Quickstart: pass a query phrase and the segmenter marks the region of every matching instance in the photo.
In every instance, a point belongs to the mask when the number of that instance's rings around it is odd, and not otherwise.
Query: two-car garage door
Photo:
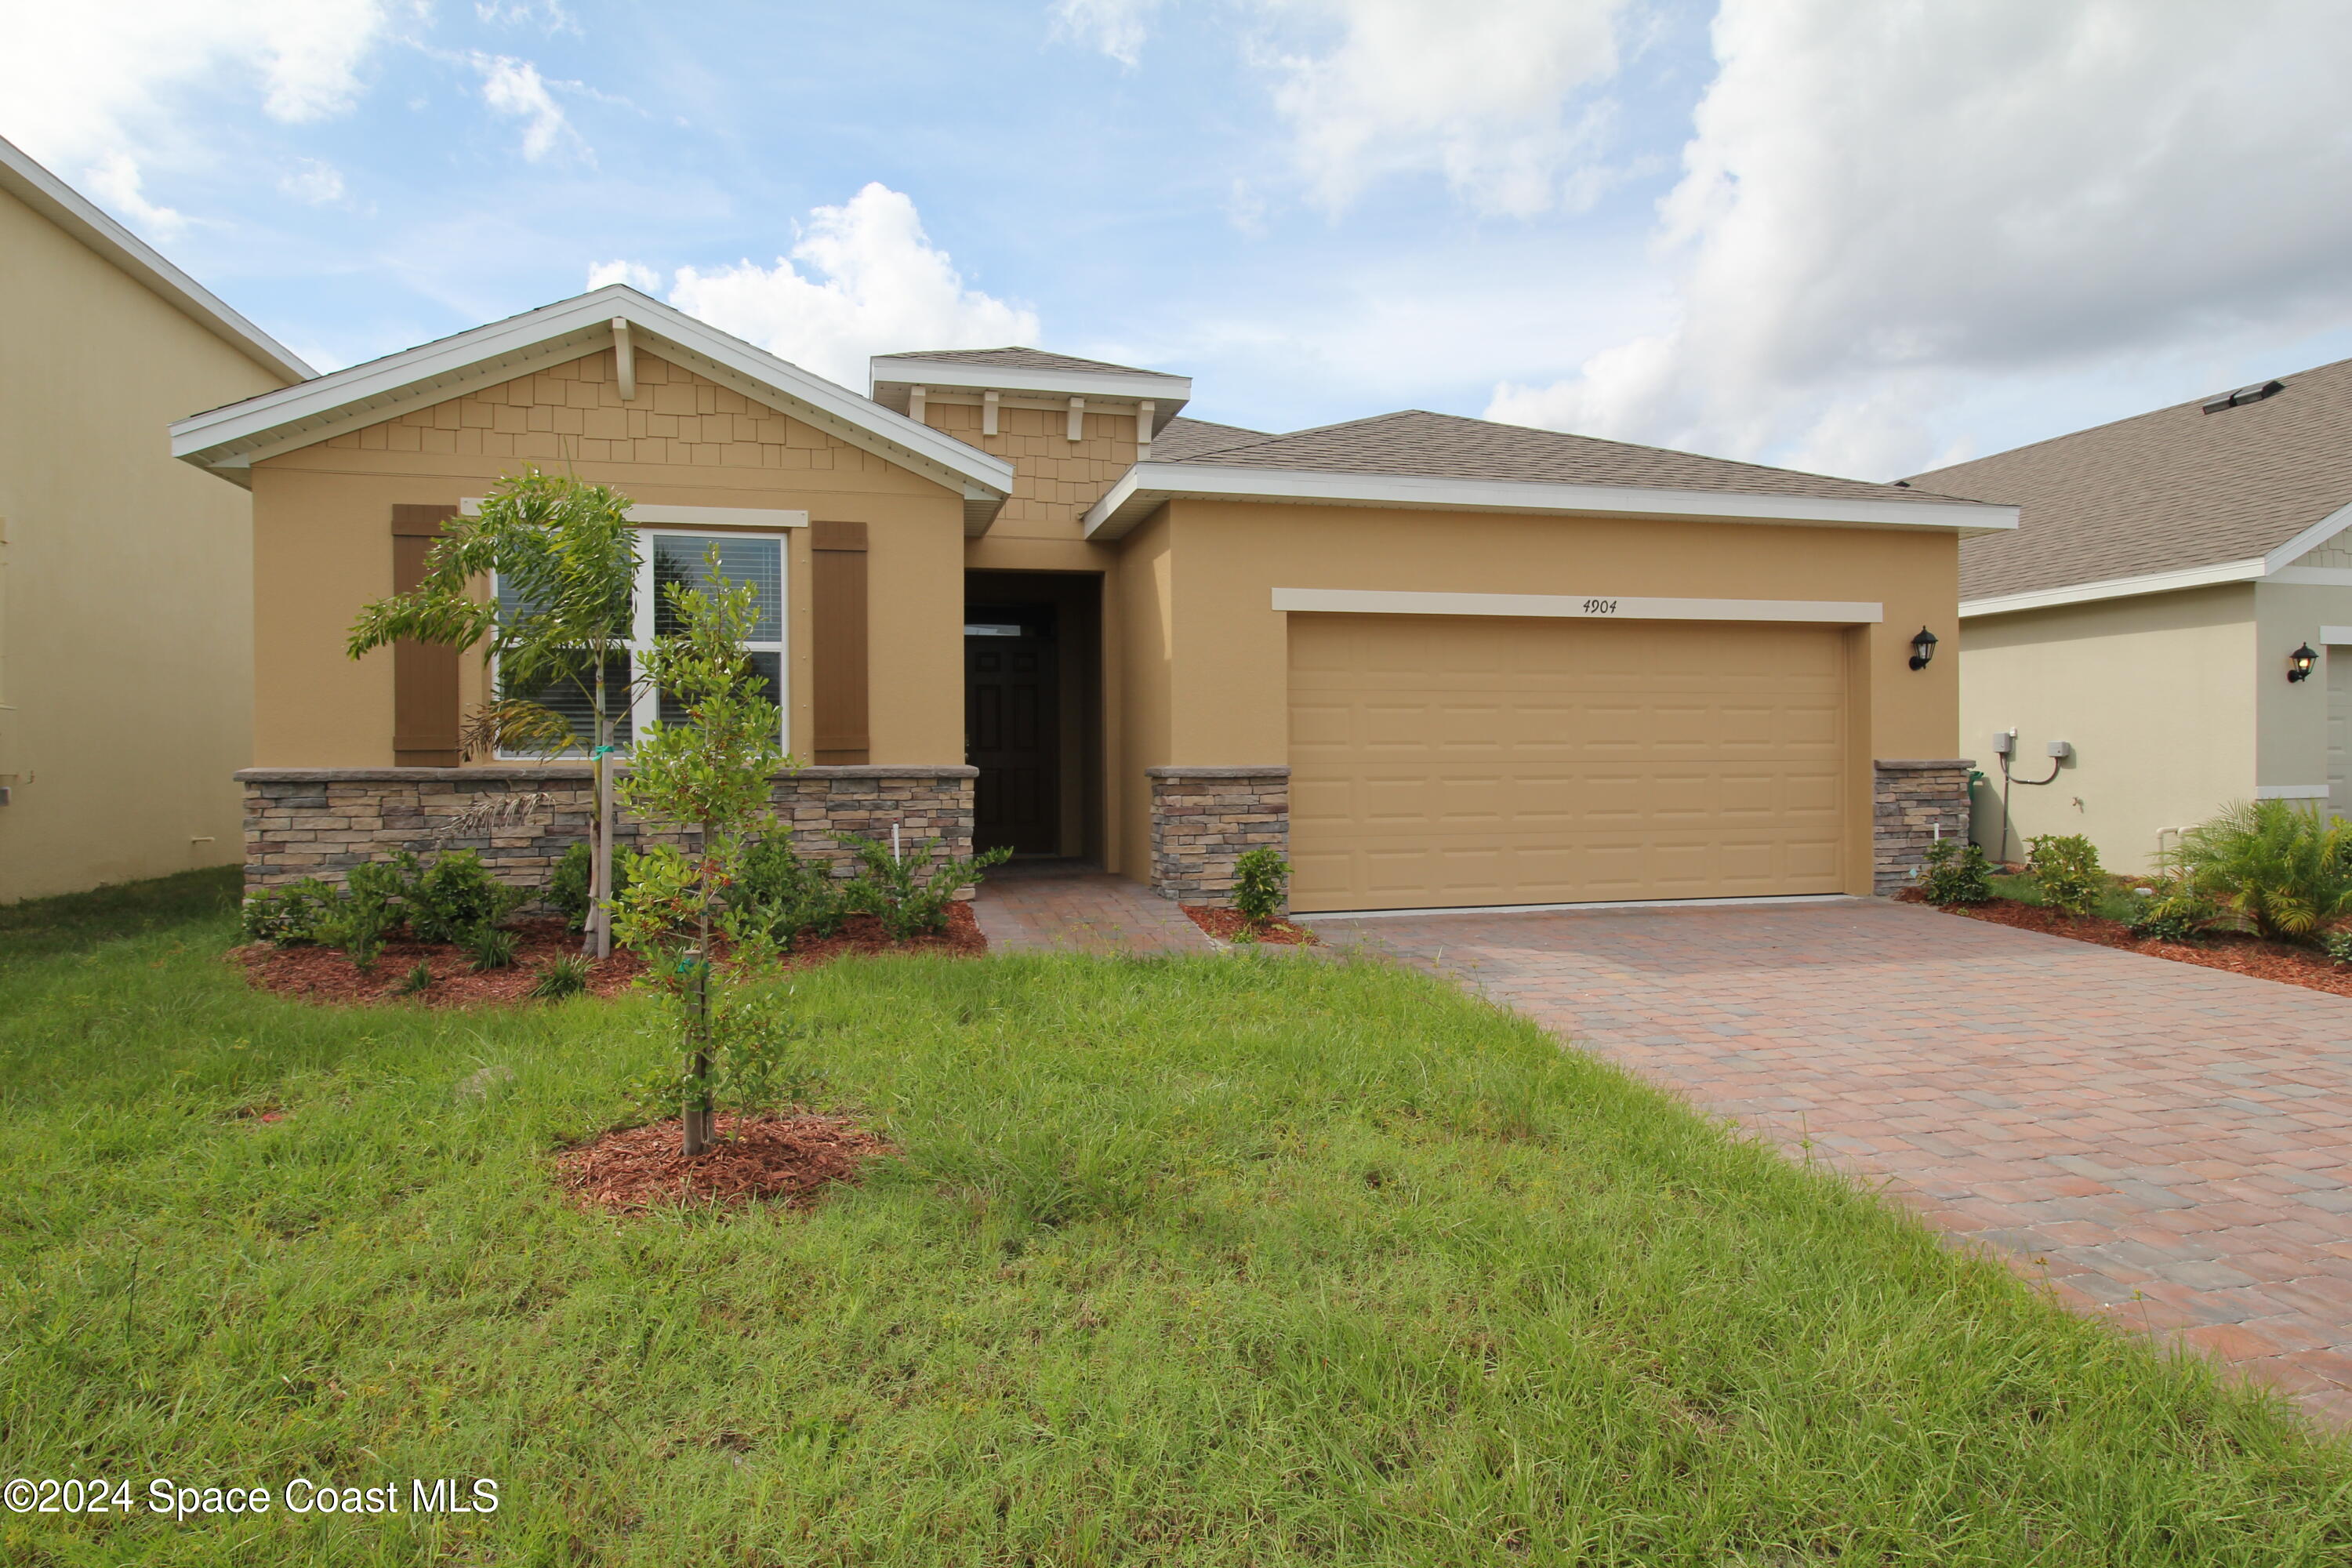
[[[1838,628],[1800,624],[1294,614],[1289,617],[1293,907],[1304,911],[1840,892],[1845,832],[1843,651]]]

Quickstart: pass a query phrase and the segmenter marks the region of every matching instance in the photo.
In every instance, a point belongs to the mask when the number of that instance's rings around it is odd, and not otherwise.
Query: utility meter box
[[[2070,758],[2073,754],[2073,749],[2070,742],[2061,740],[2049,742],[2046,747],[2046,754],[2051,758],[2063,761]]]

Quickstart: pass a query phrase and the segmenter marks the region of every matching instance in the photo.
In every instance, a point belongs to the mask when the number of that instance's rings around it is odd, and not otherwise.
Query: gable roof
[[[1012,490],[1013,466],[856,395],[624,285],[614,285],[178,421],[171,428],[173,456],[245,484],[254,462],[526,374],[537,366],[567,361],[614,345],[614,321],[625,321],[631,343],[961,493],[969,532],[982,531]]]
[[[1082,397],[1112,412],[1140,412],[1121,405],[1151,402],[1155,434],[1168,424],[1191,397],[1192,382],[1186,377],[1016,346],[994,349],[913,351],[873,356],[869,362],[869,397],[893,410],[908,411],[914,389],[951,389],[959,393],[1010,392],[1054,399]]]
[[[1160,373],[1053,353],[1024,346],[1009,346],[995,349],[899,351],[877,358],[985,365],[1013,369],[1073,371],[1148,375]]]
[[[0,138],[0,188],[181,311],[209,332],[287,381],[301,381],[317,372],[8,141]]]
[[[1975,529],[2015,527],[2013,510],[1906,489],[1424,411],[1409,410],[1202,451],[1182,459],[1140,463],[1087,514],[1089,538],[1118,538],[1174,495],[1514,511],[1661,514],[1772,521],[1812,521]]]
[[[2208,414],[2201,398],[1917,476],[1925,487],[2020,504],[2024,526],[2014,535],[1968,541],[1960,555],[1963,613],[1979,614],[2272,575],[2352,519],[2352,359],[2289,375],[2278,394]]]
[[[1155,461],[1184,461],[1202,454],[1274,438],[1270,433],[1181,416],[1171,419],[1155,437],[1151,451]]]

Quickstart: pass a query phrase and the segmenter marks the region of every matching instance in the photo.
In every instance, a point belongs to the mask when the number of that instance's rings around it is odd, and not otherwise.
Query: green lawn
[[[0,1560],[10,1563],[2335,1563],[2352,1554],[2352,1458],[2280,1408],[2057,1309],[1847,1185],[1788,1165],[1507,1016],[1407,973],[1294,959],[860,961],[799,977],[812,1100],[872,1116],[906,1152],[816,1211],[617,1220],[573,1212],[550,1191],[549,1152],[625,1115],[625,1088],[661,1049],[643,1002],[476,1015],[330,1010],[250,994],[220,958],[231,921],[185,888],[97,900],[63,936],[11,917],[0,933],[0,1397],[8,1476],[165,1477],[192,1486],[490,1477],[499,1511],[442,1521],[271,1514],[192,1521],[0,1515]],[[453,1088],[488,1063],[516,1075],[482,1100]]]

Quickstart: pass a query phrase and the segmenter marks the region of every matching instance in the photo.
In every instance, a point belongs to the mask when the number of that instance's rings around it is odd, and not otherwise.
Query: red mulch
[[[891,1146],[848,1118],[809,1114],[743,1117],[721,1113],[716,1119],[718,1137],[708,1152],[690,1161],[680,1154],[681,1124],[678,1119],[607,1133],[557,1157],[557,1181],[582,1205],[637,1214],[660,1206],[777,1200],[791,1207],[813,1207],[821,1188],[835,1183],[855,1183],[866,1161],[894,1152]]]
[[[2352,969],[2338,966],[2323,953],[2238,932],[2216,932],[2181,942],[2132,937],[2122,923],[2096,916],[2074,916],[2045,907],[1997,899],[1983,905],[1949,907],[1946,912],[2183,963],[2197,964],[2352,997]],[[1897,895],[1907,901],[1924,902],[1915,889]]]
[[[339,948],[252,945],[232,950],[256,987],[320,1003],[348,1005],[412,1001],[436,1007],[526,1002],[541,967],[553,957],[578,954],[581,939],[557,918],[512,921],[518,942],[516,967],[472,973],[466,952],[454,945],[388,941],[373,971],[362,973]],[[873,916],[853,915],[835,937],[803,940],[783,961],[787,967],[814,967],[845,956],[898,952],[929,952],[977,956],[988,949],[969,902],[950,905],[948,930],[894,943]],[[587,993],[606,998],[625,991],[644,972],[644,963],[631,953],[619,952],[592,965]],[[433,984],[421,993],[404,994],[396,989],[421,960],[432,970]]]
[[[1208,935],[1230,942],[1245,931],[1252,932],[1259,942],[1285,945],[1319,945],[1319,938],[1308,930],[1277,919],[1254,925],[1235,909],[1182,904],[1179,907]]]

